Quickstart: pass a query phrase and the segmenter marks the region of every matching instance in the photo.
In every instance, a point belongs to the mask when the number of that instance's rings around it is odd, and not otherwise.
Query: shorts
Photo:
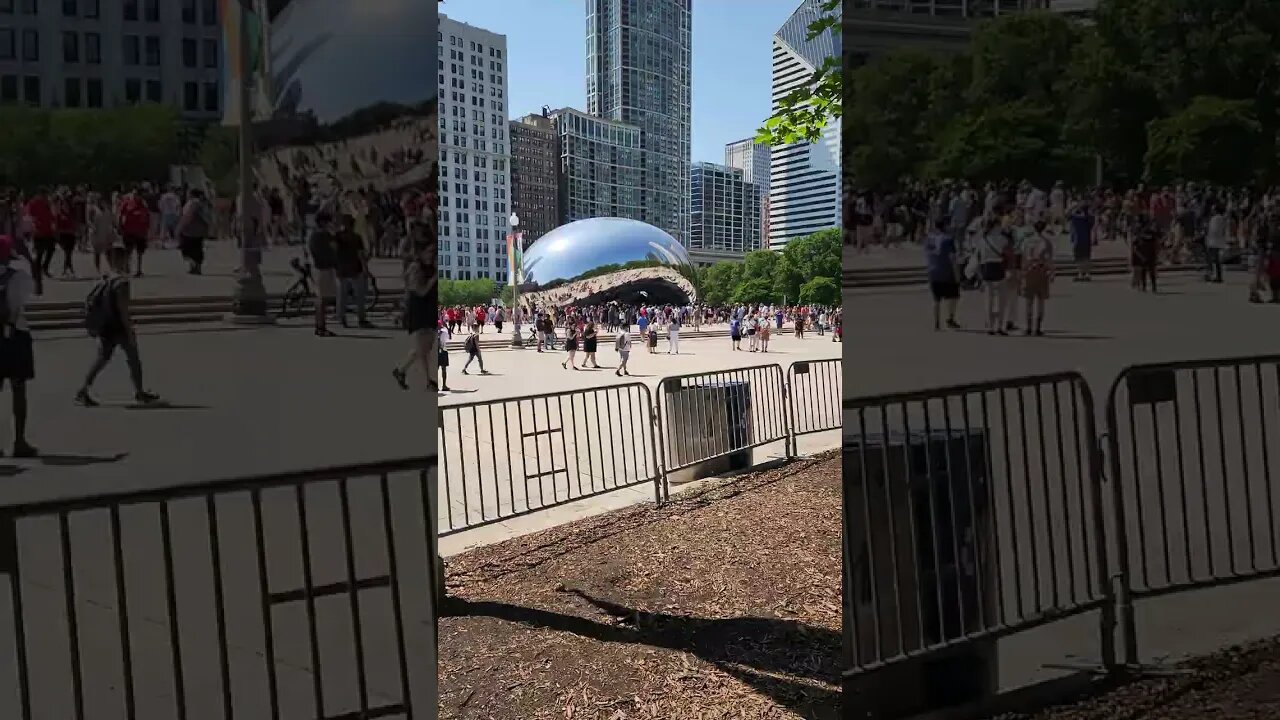
[[[127,234],[123,236],[122,241],[125,248],[130,251],[135,251],[140,254],[146,251],[148,243],[147,238],[143,236],[129,235]]]
[[[1006,276],[1006,270],[1003,262],[986,262],[980,265],[980,276],[984,282],[991,283],[1003,281]]]
[[[164,233],[170,236],[175,235],[179,221],[179,215],[164,215],[162,218],[162,226]]]
[[[1021,293],[1024,298],[1031,299],[1038,299],[1043,300],[1048,299],[1050,291],[1050,281],[1047,273],[1029,273],[1024,276]]]
[[[18,330],[10,328],[7,335],[0,335],[0,381],[26,381],[35,378],[34,365],[33,341],[30,332]]]
[[[1092,242],[1084,242],[1073,245],[1074,259],[1077,261],[1085,261],[1091,259],[1092,247]]]
[[[929,284],[931,293],[935,301],[948,300],[958,299],[960,294],[958,284],[954,281],[931,281]]]
[[[449,356],[448,352],[443,351],[439,351],[437,357],[437,363],[438,367],[443,368],[449,367]]]
[[[338,285],[337,280],[336,271],[332,269],[318,269],[314,271],[314,275],[316,282],[316,291],[319,296],[326,299],[336,298]]]
[[[623,363],[627,362],[629,358],[630,354],[630,350],[624,350],[619,352],[620,358]]]

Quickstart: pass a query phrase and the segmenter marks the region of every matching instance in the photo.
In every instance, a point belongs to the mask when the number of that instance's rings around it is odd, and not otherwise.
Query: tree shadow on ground
[[[499,602],[449,598],[443,610],[449,616],[483,616],[578,635],[606,643],[638,644],[691,654],[705,661],[804,718],[834,720],[840,716],[839,666],[842,639],[839,633],[788,619],[757,617],[725,618],[702,618],[650,612],[593,596],[579,590],[569,591],[616,620],[614,625],[575,615]]]

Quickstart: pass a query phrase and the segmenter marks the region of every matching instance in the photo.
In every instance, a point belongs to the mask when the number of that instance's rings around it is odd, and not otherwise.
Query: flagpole
[[[261,272],[261,241],[259,224],[253,221],[253,216],[262,214],[254,196],[252,161],[253,156],[252,97],[252,78],[254,74],[251,43],[250,0],[237,0],[238,22],[238,77],[239,115],[239,192],[241,267],[233,297],[232,322],[269,325],[274,319],[268,312],[266,291]]]
[[[509,244],[509,278],[512,288],[513,305],[512,309],[513,315],[512,321],[513,331],[511,346],[517,348],[523,348],[523,341],[520,333],[521,329],[521,323],[516,321],[516,316],[522,312],[519,303],[519,290],[521,257],[522,253],[520,246],[522,241],[518,230],[519,222],[518,216],[513,212],[509,218],[511,229]]]

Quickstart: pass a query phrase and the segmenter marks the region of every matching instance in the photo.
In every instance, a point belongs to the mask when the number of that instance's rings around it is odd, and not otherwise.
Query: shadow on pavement
[[[69,467],[116,463],[128,457],[129,453],[118,453],[113,455],[101,456],[65,454],[45,454],[35,460],[42,464],[48,466],[64,466]]]

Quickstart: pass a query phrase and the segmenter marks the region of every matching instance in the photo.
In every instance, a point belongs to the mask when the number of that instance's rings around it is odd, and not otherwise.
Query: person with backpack
[[[482,375],[486,375],[491,374],[484,367],[483,361],[479,344],[479,326],[473,322],[470,326],[471,334],[464,340],[464,349],[469,357],[461,370],[462,374],[468,374],[468,368],[473,361],[478,361]]]
[[[188,265],[188,274],[200,275],[205,257],[205,241],[209,235],[211,224],[211,214],[202,191],[198,189],[193,189],[187,202],[183,208],[176,229],[181,254]]]
[[[120,202],[117,221],[127,254],[137,254],[137,264],[134,269],[136,277],[142,277],[142,260],[147,248],[152,223],[151,212],[139,188],[135,187]]]
[[[13,239],[8,235],[0,235],[0,387],[7,382],[12,393],[12,408],[14,431],[12,458],[32,458],[38,456],[38,450],[27,441],[26,434],[28,407],[27,382],[34,378],[34,362],[33,343],[24,311],[34,292],[34,280],[31,275],[10,265],[15,254]]]
[[[128,279],[130,250],[125,247],[113,247],[108,253],[109,274],[90,291],[85,303],[86,328],[90,336],[98,339],[98,353],[75,397],[76,403],[85,407],[96,407],[100,404],[90,395],[91,388],[97,377],[110,361],[117,349],[122,349],[125,354],[135,392],[134,399],[140,404],[150,404],[159,400],[158,396],[145,390],[143,384],[142,369],[135,330],[130,311],[130,284]]]
[[[434,258],[434,248],[423,236],[416,245],[417,255],[405,272],[405,282],[406,292],[402,322],[406,331],[412,337],[412,347],[404,361],[391,372],[401,389],[408,390],[407,373],[413,364],[420,361],[430,378],[430,346],[435,325],[433,302],[436,288],[431,263]]]

